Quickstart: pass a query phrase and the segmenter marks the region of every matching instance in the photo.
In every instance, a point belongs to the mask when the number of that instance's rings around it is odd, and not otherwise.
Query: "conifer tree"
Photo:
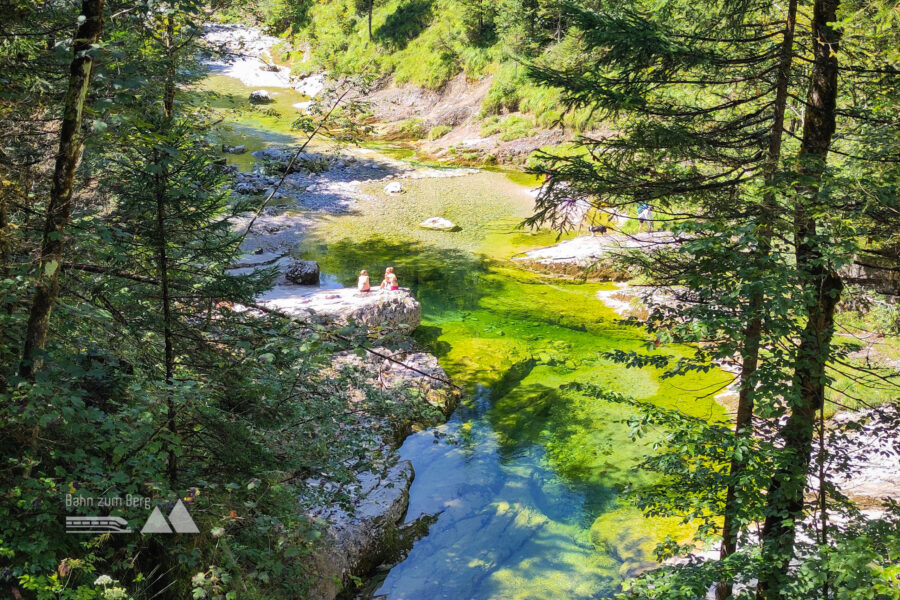
[[[875,116],[885,104],[869,102],[897,72],[880,58],[871,65],[851,67],[860,97],[848,96],[843,107],[837,99],[836,34],[831,25],[838,17],[835,7],[815,2],[811,41],[794,36],[796,3],[788,3],[782,12],[769,3],[738,2],[699,8],[677,2],[653,3],[631,2],[597,11],[568,9],[581,32],[584,63],[564,69],[539,63],[531,69],[536,80],[561,88],[569,108],[589,108],[615,119],[615,133],[578,141],[584,153],[572,156],[543,155],[540,170],[553,176],[542,191],[532,223],[550,222],[562,228],[571,226],[572,206],[589,198],[598,208],[627,218],[636,202],[652,202],[658,220],[671,227],[673,238],[646,252],[630,253],[625,259],[674,296],[678,304],[652,302],[649,324],[659,340],[703,342],[695,360],[670,362],[665,356],[617,353],[617,358],[630,364],[663,366],[675,374],[704,366],[709,358],[724,360],[739,357],[741,384],[735,435],[724,476],[702,482],[697,478],[710,456],[676,458],[678,449],[653,463],[667,474],[707,485],[655,487],[640,501],[647,507],[705,519],[711,513],[725,516],[721,560],[704,571],[718,580],[717,597],[729,597],[736,573],[744,583],[756,572],[745,554],[731,558],[748,524],[766,518],[760,596],[783,597],[788,564],[796,549],[794,531],[808,511],[804,501],[816,413],[823,410],[829,365],[839,352],[831,342],[834,312],[841,286],[838,269],[856,259],[865,236],[840,226],[851,218],[873,234],[877,227],[859,211],[883,213],[897,204],[888,182],[890,168],[866,185],[873,200],[867,209],[835,194],[835,171],[824,168],[838,115],[874,128],[894,121]],[[751,439],[753,415],[766,419],[786,414],[785,452]],[[849,134],[842,141],[846,165],[896,164],[896,152],[873,153]],[[856,41],[861,55],[883,43],[878,35]],[[681,440],[719,439],[718,434],[703,427]],[[678,497],[678,490],[691,488],[703,499]],[[798,154],[796,173],[786,156]],[[873,245],[894,247],[883,237]]]

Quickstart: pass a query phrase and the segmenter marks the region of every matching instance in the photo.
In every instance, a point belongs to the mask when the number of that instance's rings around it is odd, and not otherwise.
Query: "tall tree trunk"
[[[166,226],[166,184],[167,175],[164,171],[156,177],[156,222],[155,233],[157,249],[157,268],[159,272],[161,310],[163,319],[164,357],[165,379],[167,389],[173,384],[175,363],[174,352],[171,299],[169,283]],[[174,438],[177,434],[176,413],[171,389],[166,390],[167,425],[170,435]],[[170,443],[168,454],[168,461],[167,472],[170,483],[174,485],[177,475],[177,457]],[[162,162],[162,157],[157,155],[157,159]]]
[[[156,178],[156,227],[157,259],[160,282],[160,295],[163,320],[165,377],[166,386],[167,428],[173,440],[177,434],[176,413],[171,388],[173,382],[175,365],[171,297],[170,293],[167,248],[167,226],[166,222],[168,175],[164,156],[157,155],[160,171]],[[167,67],[163,101],[165,122],[167,128],[172,121],[174,114],[175,84],[176,67],[175,60],[174,15],[169,15],[166,19],[165,48],[167,59]],[[169,443],[167,473],[170,484],[174,486],[177,476],[177,456]]]
[[[174,108],[176,67],[175,52],[174,15],[169,15],[166,19],[165,46],[167,59],[166,76],[163,101],[165,118],[169,119],[173,116]]]
[[[834,131],[837,94],[839,32],[829,25],[835,21],[839,0],[815,0],[812,24],[814,58],[799,154],[797,195],[795,213],[795,255],[807,320],[799,342],[795,365],[789,417],[781,433],[784,441],[784,453],[767,494],[767,514],[763,531],[763,571],[759,574],[758,598],[775,599],[782,597],[781,588],[786,580],[795,542],[796,525],[804,516],[804,500],[817,412],[824,406],[827,360],[833,333],[834,313],[843,285],[835,270],[825,260],[819,247],[814,207],[818,202],[819,189]]]
[[[43,234],[37,282],[26,329],[22,359],[19,366],[19,375],[30,380],[39,366],[38,353],[45,347],[51,312],[59,291],[59,267],[62,262],[65,229],[71,220],[73,183],[75,171],[82,148],[80,133],[84,107],[90,83],[93,61],[90,51],[101,35],[104,0],[83,0],[81,12],[83,19],[77,30],[73,46],[73,56],[59,137],[59,143]]]
[[[783,37],[779,54],[779,66],[776,77],[776,91],[773,108],[773,116],[767,152],[764,179],[767,190],[763,199],[760,227],[760,245],[757,252],[760,263],[764,263],[770,251],[771,225],[775,211],[775,198],[774,185],[780,162],[784,125],[793,54],[793,46],[796,18],[797,0],[790,0],[788,4]],[[755,374],[758,367],[762,333],[762,311],[765,299],[763,285],[759,281],[751,293],[748,304],[749,320],[743,333],[743,346],[741,352],[741,380],[735,426],[735,438],[752,435],[752,422],[754,406]],[[722,533],[723,539],[720,551],[720,559],[724,559],[736,552],[740,526],[737,517],[740,500],[737,496],[736,486],[733,482],[727,489]],[[724,600],[731,597],[733,592],[733,580],[720,581],[716,587],[716,600]],[[739,477],[744,472],[744,461],[733,458],[730,465],[731,478]]]

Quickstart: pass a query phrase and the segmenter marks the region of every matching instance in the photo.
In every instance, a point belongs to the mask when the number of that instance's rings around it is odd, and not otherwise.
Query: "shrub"
[[[421,139],[429,135],[422,118],[412,118],[400,122],[393,127],[391,132],[386,137],[389,139],[400,140],[402,139],[415,140]]]
[[[510,115],[501,121],[496,117],[492,117],[486,121],[481,130],[481,136],[486,137],[499,134],[502,141],[509,141],[533,135],[533,121],[528,118],[516,115]]]
[[[427,138],[430,140],[435,140],[441,138],[452,130],[452,127],[445,125],[439,125],[432,128],[428,133]]]

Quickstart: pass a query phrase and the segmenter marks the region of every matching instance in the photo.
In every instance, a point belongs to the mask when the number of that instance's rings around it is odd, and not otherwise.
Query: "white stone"
[[[392,181],[385,186],[384,189],[385,192],[391,194],[397,194],[403,192],[403,190],[400,182],[396,181]]]
[[[271,103],[273,99],[267,90],[256,90],[250,93],[249,99],[251,103]]]
[[[454,231],[457,227],[454,223],[447,219],[439,217],[431,217],[422,222],[419,226],[426,229],[445,231]]]

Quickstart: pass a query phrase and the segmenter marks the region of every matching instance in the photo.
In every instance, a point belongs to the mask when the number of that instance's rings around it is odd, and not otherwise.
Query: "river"
[[[316,214],[304,239],[291,251],[295,256],[318,260],[326,281],[351,286],[360,267],[374,274],[393,264],[403,285],[410,287],[423,306],[423,323],[415,337],[438,357],[443,368],[466,391],[461,405],[445,425],[411,435],[398,452],[415,467],[407,521],[426,513],[439,515],[427,534],[415,544],[406,558],[376,578],[375,594],[391,600],[445,599],[569,599],[608,597],[617,592],[623,579],[653,565],[652,548],[667,535],[686,538],[692,531],[674,520],[645,518],[621,500],[622,487],[646,477],[635,468],[649,444],[633,444],[628,437],[628,409],[562,389],[572,382],[591,383],[644,400],[709,418],[725,418],[722,409],[705,395],[726,378],[721,372],[662,380],[653,369],[629,370],[604,358],[605,351],[641,349],[647,340],[642,330],[622,324],[595,295],[605,285],[554,282],[519,268],[508,259],[513,253],[553,243],[553,232],[528,232],[516,227],[533,207],[525,177],[481,170],[452,178],[403,179],[404,195],[386,195],[383,180],[359,184],[364,195],[344,214]],[[253,149],[290,144],[291,105],[305,99],[292,91],[274,88],[276,113],[225,113],[233,126],[221,139]],[[205,89],[222,93],[212,100],[215,107],[245,109],[250,88],[220,74],[206,80]],[[416,225],[431,215],[449,218],[461,227],[457,232],[425,231]],[[243,169],[253,161],[249,154],[230,158]]]

